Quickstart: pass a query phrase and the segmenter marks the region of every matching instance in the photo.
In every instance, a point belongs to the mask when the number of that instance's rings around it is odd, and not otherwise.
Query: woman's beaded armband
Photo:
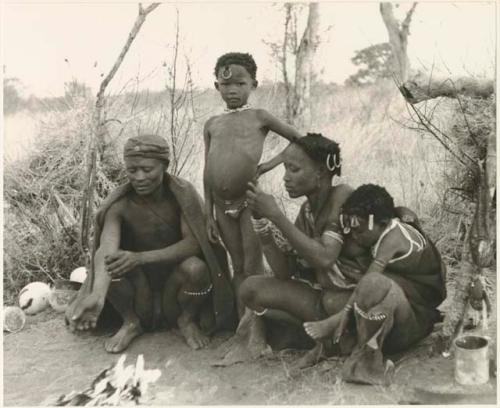
[[[288,253],[292,253],[293,249],[286,238],[285,238],[280,230],[269,220],[264,218],[256,219],[252,217],[252,222],[254,230],[257,234],[263,237],[267,237],[272,236],[273,239],[277,247],[283,252]]]

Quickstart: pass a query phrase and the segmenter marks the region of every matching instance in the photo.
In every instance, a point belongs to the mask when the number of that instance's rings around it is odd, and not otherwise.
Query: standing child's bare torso
[[[247,183],[254,179],[263,150],[264,141],[268,131],[258,116],[258,110],[251,109],[245,111],[225,114],[212,118],[207,126],[210,137],[210,143],[207,158],[206,167],[207,181],[212,192],[216,196],[225,200],[234,200],[243,196],[247,188]]]

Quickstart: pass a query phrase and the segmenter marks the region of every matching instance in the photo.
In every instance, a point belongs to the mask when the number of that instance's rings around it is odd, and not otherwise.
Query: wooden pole
[[[104,147],[104,137],[106,130],[106,123],[103,112],[105,103],[104,93],[108,85],[111,81],[122,63],[130,47],[140,30],[148,14],[158,7],[161,3],[153,3],[144,9],[139,2],[139,9],[137,18],[119,55],[113,66],[100,85],[97,96],[93,118],[93,130],[89,146],[89,152],[87,158],[86,180],[83,195],[81,217],[81,229],[80,242],[83,253],[89,255],[89,279],[90,289],[93,285],[94,266],[93,251],[89,244],[90,238],[90,229],[93,216],[93,207],[96,177],[96,169],[98,154],[102,158]]]

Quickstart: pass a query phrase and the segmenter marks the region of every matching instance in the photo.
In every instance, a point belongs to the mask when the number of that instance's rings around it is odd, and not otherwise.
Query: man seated
[[[155,135],[143,135],[128,139],[124,147],[124,159],[128,183],[120,187],[107,198],[96,215],[94,251],[89,275],[75,299],[66,311],[66,320],[72,330],[87,330],[95,327],[107,298],[123,319],[123,324],[116,334],[105,342],[106,352],[117,353],[123,351],[133,339],[147,330],[155,329],[165,325],[169,327],[177,325],[189,346],[198,349],[208,345],[208,338],[200,329],[200,322],[205,330],[210,326],[223,326],[230,322],[233,310],[233,297],[227,274],[227,265],[224,251],[208,242],[201,199],[191,184],[166,172],[169,162],[169,149],[165,139]]]

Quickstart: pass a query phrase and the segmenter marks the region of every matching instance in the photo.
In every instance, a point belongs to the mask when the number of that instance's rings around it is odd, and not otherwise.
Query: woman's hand
[[[247,200],[248,206],[258,217],[264,217],[269,219],[272,221],[282,213],[278,206],[273,196],[264,192],[256,183],[250,182],[248,185],[248,189],[246,193]]]
[[[109,275],[113,278],[118,278],[122,276],[136,268],[140,265],[140,253],[133,252],[129,251],[119,250],[114,253],[110,255],[106,255],[104,260],[106,269]]]

